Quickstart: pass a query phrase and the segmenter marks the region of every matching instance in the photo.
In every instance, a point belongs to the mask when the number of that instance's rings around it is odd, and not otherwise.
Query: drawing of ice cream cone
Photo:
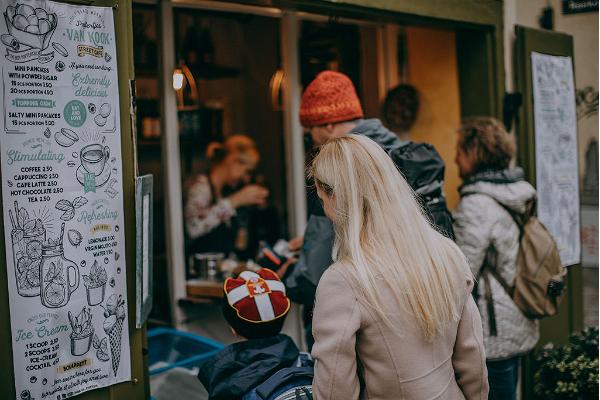
[[[114,375],[116,376],[120,362],[122,334],[124,320],[126,315],[125,306],[125,302],[122,298],[122,296],[117,297],[114,293],[107,301],[104,315],[106,319],[105,320],[103,326],[105,332],[108,336],[110,345],[110,349],[112,358],[111,362]]]

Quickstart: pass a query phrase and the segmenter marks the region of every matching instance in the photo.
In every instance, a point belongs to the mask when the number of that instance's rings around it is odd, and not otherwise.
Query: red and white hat
[[[250,336],[255,336],[257,325],[265,325],[274,321],[281,320],[281,326],[292,304],[286,295],[285,287],[276,273],[266,268],[263,268],[256,272],[247,270],[243,272],[236,278],[228,278],[224,284],[224,291],[226,303],[224,307],[225,316],[232,327],[242,336],[247,337],[248,329],[251,329]]]

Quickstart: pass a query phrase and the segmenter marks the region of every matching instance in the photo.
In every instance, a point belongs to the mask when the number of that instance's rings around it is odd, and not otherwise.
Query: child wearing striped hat
[[[247,270],[239,274],[238,278],[228,278],[224,284],[223,315],[237,336],[244,340],[228,346],[210,359],[201,368],[198,376],[208,392],[210,400],[229,399],[238,399],[279,371],[295,364],[300,352],[290,337],[280,333],[291,305],[290,301],[286,295],[286,289],[276,273],[264,267],[256,272]]]

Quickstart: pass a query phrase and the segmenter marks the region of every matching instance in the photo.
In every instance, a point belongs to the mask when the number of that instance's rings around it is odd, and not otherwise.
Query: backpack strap
[[[535,214],[537,203],[536,197],[533,197],[526,205],[526,209],[524,213],[520,214],[502,204],[494,199],[498,205],[500,205],[511,217],[519,229],[520,234],[519,239],[519,243],[522,238],[524,234],[524,228],[527,223],[531,217]]]
[[[277,391],[281,387],[283,383],[292,379],[303,379],[311,382],[314,376],[314,368],[310,367],[289,367],[278,371],[255,389],[257,394],[263,399],[267,399]]]
[[[492,293],[490,283],[488,270],[485,270],[482,274],[483,279],[485,283],[485,296],[488,314],[488,318],[490,334],[492,336],[497,336],[497,326],[495,314],[495,310],[494,306]]]
[[[509,286],[505,279],[499,274],[495,267],[494,267],[490,265],[487,270],[491,273],[494,278],[498,281],[508,295],[512,298],[514,293],[514,286]]]
[[[483,264],[477,277],[476,282],[481,277],[485,284],[485,288],[484,297],[486,301],[486,306],[488,314],[489,331],[491,336],[497,336],[497,326],[494,303],[493,294],[491,288],[491,283],[489,277],[490,274],[498,281],[508,295],[512,298],[514,288],[509,286],[505,279],[501,276],[493,265],[489,261],[488,256],[489,248],[483,263]],[[474,287],[473,292],[478,294],[478,286],[477,283]],[[475,298],[476,302],[479,298]]]

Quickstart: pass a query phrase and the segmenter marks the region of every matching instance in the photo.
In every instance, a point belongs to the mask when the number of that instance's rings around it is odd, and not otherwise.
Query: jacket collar
[[[518,182],[524,180],[524,173],[521,167],[512,168],[501,170],[488,170],[479,172],[466,179],[461,188],[478,182],[485,182],[499,184],[506,184]]]

